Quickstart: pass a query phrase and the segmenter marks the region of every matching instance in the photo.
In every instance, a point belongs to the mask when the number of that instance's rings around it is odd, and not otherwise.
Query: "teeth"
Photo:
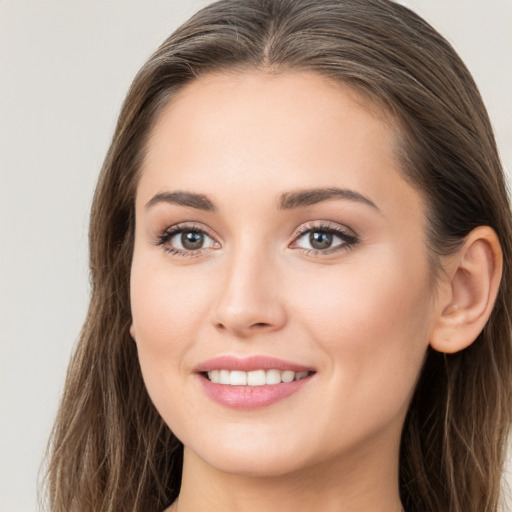
[[[250,386],[261,386],[266,384],[266,372],[263,370],[255,370],[257,371],[252,371],[247,373],[247,384]]]
[[[281,371],[275,369],[271,369],[266,371],[266,384],[277,384],[281,383]]]
[[[309,372],[305,371],[301,372],[287,371],[282,371],[275,369],[265,370],[264,369],[247,372],[235,370],[233,371],[227,370],[213,370],[208,372],[208,379],[213,383],[237,386],[259,386],[293,382],[307,377]]]
[[[229,384],[232,385],[243,385],[243,386],[247,385],[247,372],[241,371],[231,371],[230,373],[229,380]]]
[[[230,384],[230,372],[227,370],[220,370],[219,373],[219,383],[222,384]]]
[[[282,382],[287,383],[291,382],[294,380],[295,376],[295,372],[291,371],[284,371],[281,376],[281,378]]]

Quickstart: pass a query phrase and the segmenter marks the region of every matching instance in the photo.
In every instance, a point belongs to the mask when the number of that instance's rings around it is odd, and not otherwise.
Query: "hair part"
[[[385,108],[399,124],[397,153],[405,178],[421,193],[427,208],[426,238],[433,268],[440,269],[441,257],[457,249],[472,229],[483,224],[495,229],[503,250],[505,266],[495,308],[484,330],[471,346],[456,354],[441,354],[429,349],[404,426],[400,457],[400,493],[406,512],[496,512],[506,444],[511,419],[512,387],[512,274],[512,225],[504,178],[488,116],[473,79],[450,45],[427,23],[405,7],[386,0],[222,0],[201,10],[166,40],[137,74],[126,98],[99,179],[92,207],[89,237],[90,250],[91,300],[88,314],[69,368],[64,393],[50,444],[47,483],[50,509],[55,512],[160,510],[171,504],[179,493],[183,447],[158,415],[145,389],[134,344],[129,333],[131,321],[129,283],[134,234],[134,199],[147,141],[162,109],[186,85],[206,73],[260,70],[270,73],[312,71],[351,88]]]

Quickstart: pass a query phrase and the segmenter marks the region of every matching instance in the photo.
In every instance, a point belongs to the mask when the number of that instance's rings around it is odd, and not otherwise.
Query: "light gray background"
[[[135,73],[149,55],[170,32],[206,2],[201,0],[173,1],[52,1],[0,0],[0,512],[32,512],[36,510],[36,481],[41,458],[56,410],[68,360],[86,311],[88,291],[87,262],[87,233],[88,211],[95,181],[110,139],[123,97]],[[419,12],[452,42],[476,78],[493,121],[505,166],[510,173],[512,166],[512,0],[410,0],[405,3]]]

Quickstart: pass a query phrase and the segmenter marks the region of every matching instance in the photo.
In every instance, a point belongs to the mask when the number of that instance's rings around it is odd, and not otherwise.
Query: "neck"
[[[283,475],[248,476],[223,472],[209,465],[190,450],[185,449],[182,485],[179,498],[170,511],[176,512],[200,512],[206,510],[210,512],[224,512],[228,510],[235,512],[308,512],[312,510],[327,512],[402,512],[398,489],[398,444],[387,454],[371,449],[330,460]]]

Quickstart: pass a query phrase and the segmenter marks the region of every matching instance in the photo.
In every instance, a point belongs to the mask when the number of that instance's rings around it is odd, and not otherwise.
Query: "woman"
[[[447,42],[420,18],[402,6],[383,0],[224,0],[201,10],[163,44],[138,73],[125,101],[95,195],[90,228],[92,294],[89,312],[70,370],[51,445],[48,484],[51,510],[136,511],[259,510],[496,511],[510,418],[511,378],[511,218],[504,180],[489,121],[473,79]]]

